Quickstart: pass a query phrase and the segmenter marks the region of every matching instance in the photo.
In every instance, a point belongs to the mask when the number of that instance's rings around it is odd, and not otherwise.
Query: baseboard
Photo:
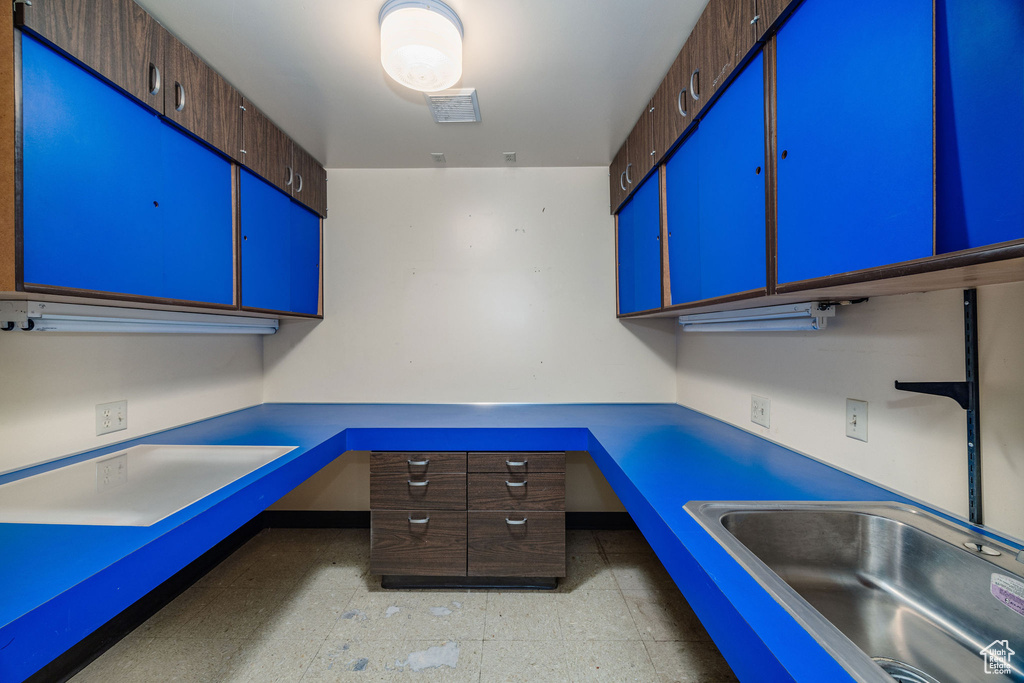
[[[258,533],[264,527],[258,516],[244,525],[209,550],[60,655],[27,679],[25,683],[47,683],[67,681],[178,596]]]
[[[257,519],[261,520],[264,528],[370,528],[370,511],[325,511],[303,510],[265,510]]]

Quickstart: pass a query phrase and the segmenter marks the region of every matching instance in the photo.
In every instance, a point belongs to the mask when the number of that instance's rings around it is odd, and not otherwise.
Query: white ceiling
[[[465,24],[463,81],[455,87],[476,87],[482,116],[481,123],[435,124],[421,94],[401,87],[386,76],[379,61],[378,11],[384,0],[211,0],[200,3],[177,0],[138,0],[158,20],[222,74],[328,168],[405,168],[434,166],[429,152],[445,152],[448,166],[471,167],[505,166],[501,152],[517,151],[519,166],[607,166],[674,59],[708,0],[447,0]]]

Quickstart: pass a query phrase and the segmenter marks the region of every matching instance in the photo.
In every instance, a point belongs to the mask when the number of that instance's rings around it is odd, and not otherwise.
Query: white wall
[[[866,303],[843,308],[826,331],[817,333],[734,334],[678,334],[678,402],[960,515],[967,516],[965,412],[951,399],[895,391],[893,380],[943,381],[964,379],[962,290],[874,298]],[[1024,370],[1024,282],[979,288],[980,354],[984,512],[986,524],[1011,535],[1024,538]],[[865,443],[845,437],[845,398],[869,401],[869,441]],[[750,394],[771,398],[771,426],[768,430],[749,422]]]
[[[334,170],[328,172],[330,217],[325,223],[325,318],[320,324],[290,323],[266,342],[264,400],[328,402],[675,402],[675,330],[667,321],[622,325],[614,316],[613,220],[608,213],[608,184],[606,168],[550,168]]]
[[[262,388],[262,339],[248,336],[142,335],[31,333],[0,331],[0,377],[3,387],[0,398],[0,472],[75,453],[260,403]],[[127,398],[129,430],[95,436],[95,404]]]

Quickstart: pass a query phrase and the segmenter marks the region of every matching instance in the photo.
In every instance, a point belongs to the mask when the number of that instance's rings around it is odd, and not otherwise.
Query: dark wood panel
[[[756,10],[757,20],[754,25],[754,40],[762,40],[768,32],[773,29],[776,22],[779,21],[783,14],[788,12],[791,8],[790,5],[795,6],[799,0],[756,0]]]
[[[699,71],[693,80],[700,99],[694,102],[698,111],[706,107],[717,91],[723,88],[729,77],[755,43],[750,23],[755,15],[754,0],[710,0],[693,31],[690,40],[695,40],[696,57],[693,69]]]
[[[648,102],[642,111],[628,139],[626,186],[630,192],[636,190],[645,176],[654,166],[655,159],[652,134],[653,130],[651,123],[653,118],[653,102]]]
[[[290,183],[293,182],[292,145],[291,139],[248,99],[243,99],[243,152],[244,164],[256,173],[286,193],[290,193]]]
[[[156,70],[163,70],[164,47],[163,40],[166,33],[143,9],[130,0],[36,0],[30,5],[20,3],[16,5],[16,24],[41,36],[157,111],[163,113],[163,101],[166,82],[161,75],[161,88],[155,89]]]
[[[774,294],[777,282],[777,188],[778,184],[777,151],[777,104],[775,83],[777,74],[776,65],[776,41],[773,35],[766,43],[763,50],[765,93],[764,113],[765,121],[765,163],[766,255],[767,294]]]
[[[440,473],[465,473],[467,469],[467,454],[463,452],[372,452],[371,457],[371,472],[383,474],[402,475],[430,475]]]
[[[4,21],[0,29],[0,72],[0,101],[13,104],[0,109],[0,165],[0,242],[0,291],[13,291],[18,287],[22,274],[19,266],[22,253],[19,236],[20,218],[18,214],[20,205],[19,188],[21,153],[17,140],[19,136],[18,125],[20,113],[15,110],[15,48],[13,25]]]
[[[165,39],[165,63],[164,112],[166,117],[200,138],[207,139],[208,108],[208,81],[211,70],[199,57],[180,41],[168,34]]]
[[[617,153],[609,169],[610,195],[610,210],[612,214],[615,214],[628,195],[628,187],[625,183],[625,172],[628,161],[628,137]]]
[[[504,510],[506,511],[468,512],[468,576],[565,576],[565,514],[561,512],[549,512]],[[525,520],[526,524],[514,525],[508,522]]]
[[[243,162],[242,148],[242,95],[218,73],[207,66],[207,116],[204,139],[211,145],[236,161]]]
[[[468,454],[468,472],[527,474],[538,472],[565,472],[565,452],[474,452]]]
[[[375,510],[379,509],[398,510],[407,509],[466,510],[466,474],[450,473],[411,476],[375,473],[371,467],[370,486],[370,507]]]
[[[693,120],[696,109],[689,93],[689,77],[694,67],[696,40],[688,40],[660,85],[653,102],[652,124],[653,147],[656,152],[655,162],[660,163],[668,151],[682,135]]]
[[[291,186],[292,197],[314,211],[321,216],[326,216],[327,201],[326,194],[326,172],[316,159],[302,148],[293,143],[293,160],[296,176]]]
[[[469,510],[538,510],[565,511],[565,475],[561,473],[535,473],[530,475],[510,474],[470,474],[467,483],[467,505]]]
[[[467,527],[466,512],[415,510],[400,511],[372,511],[371,516],[371,551],[370,574],[380,575],[465,576],[467,566]],[[428,519],[427,523],[417,524],[410,520]]]

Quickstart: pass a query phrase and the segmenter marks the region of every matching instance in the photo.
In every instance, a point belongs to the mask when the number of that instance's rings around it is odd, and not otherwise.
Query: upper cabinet
[[[36,0],[31,3],[16,3],[15,23],[46,39],[158,112],[164,113],[164,74],[165,40],[170,36],[150,15],[131,0],[104,0],[101,12],[96,3],[85,0]]]
[[[933,252],[932,7],[917,0],[864,0],[853,4],[839,0],[811,0],[800,5],[777,35],[778,280],[779,284],[825,277],[930,256]],[[869,84],[873,100],[887,103],[884,107],[863,107],[863,91],[851,84]]]
[[[688,91],[696,113],[703,109],[726,83],[729,77],[738,66],[754,44],[752,22],[756,14],[753,0],[709,0],[688,41],[696,41],[690,75],[687,80]]]
[[[656,162],[660,162],[694,119],[698,109],[689,93],[689,78],[693,72],[696,59],[696,40],[688,40],[680,52],[656,93],[653,102],[653,146],[656,151]]]
[[[662,307],[661,246],[659,175],[655,174],[640,184],[637,190],[620,211],[617,221],[617,260],[618,314],[655,310]]]

